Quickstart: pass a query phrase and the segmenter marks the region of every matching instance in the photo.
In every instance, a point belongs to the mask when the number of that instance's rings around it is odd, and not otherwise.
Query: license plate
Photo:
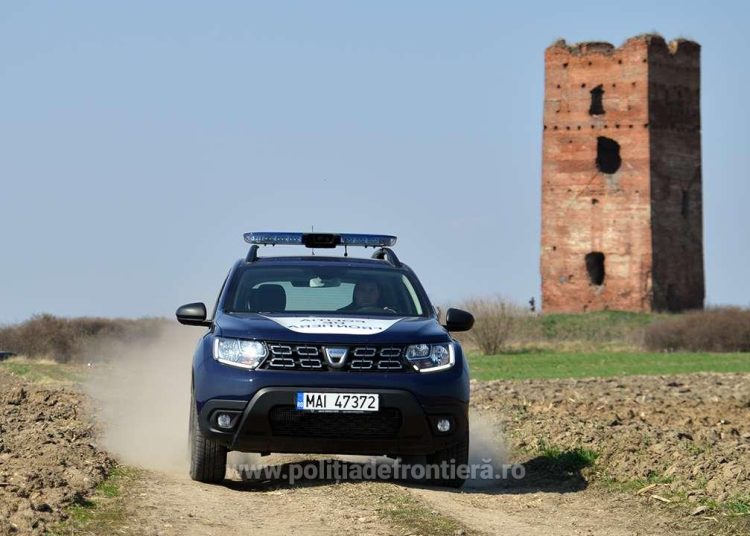
[[[367,412],[378,411],[379,407],[379,394],[351,393],[330,393],[298,392],[296,400],[296,409],[307,411],[327,411],[350,412]]]

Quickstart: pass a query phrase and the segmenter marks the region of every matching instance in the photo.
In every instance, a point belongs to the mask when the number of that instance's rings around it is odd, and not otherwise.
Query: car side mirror
[[[207,314],[206,307],[204,303],[197,302],[184,305],[178,308],[176,312],[176,316],[179,323],[186,325],[210,327],[213,322],[206,320]]]
[[[474,326],[474,318],[471,313],[455,308],[448,308],[446,315],[446,322],[444,327],[451,332],[468,331]]]

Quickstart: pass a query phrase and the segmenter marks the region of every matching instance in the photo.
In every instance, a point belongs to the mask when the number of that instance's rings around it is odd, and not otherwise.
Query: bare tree
[[[467,334],[467,338],[472,342],[486,355],[490,355],[499,353],[510,337],[516,327],[520,327],[522,318],[528,314],[521,307],[498,296],[494,297],[472,298],[463,303],[462,307],[473,314],[475,318],[474,327]]]

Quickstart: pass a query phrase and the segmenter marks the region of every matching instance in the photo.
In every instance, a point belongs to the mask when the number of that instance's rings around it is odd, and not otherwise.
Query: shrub
[[[156,336],[161,325],[166,321],[162,319],[148,318],[134,320],[124,319],[88,318],[64,318],[41,313],[22,323],[8,326],[0,327],[0,349],[33,358],[48,357],[60,362],[67,362],[84,357],[84,348],[95,343],[106,343],[106,341],[132,341],[145,337]]]
[[[462,308],[472,313],[475,318],[474,327],[464,336],[485,354],[490,355],[499,353],[511,336],[514,330],[520,326],[528,314],[524,309],[499,297],[490,298],[474,298],[463,303]]]
[[[675,350],[717,352],[743,352],[750,351],[750,310],[731,307],[690,312],[658,321],[647,328],[645,339],[646,346],[650,349],[655,350],[671,351]]]

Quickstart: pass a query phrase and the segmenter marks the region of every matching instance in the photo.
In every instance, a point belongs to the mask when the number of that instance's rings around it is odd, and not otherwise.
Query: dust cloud
[[[123,463],[159,470],[183,472],[187,469],[187,454],[191,364],[195,346],[202,333],[199,329],[165,323],[156,336],[126,344],[121,342],[104,343],[86,349],[86,353],[99,359],[93,361],[93,371],[84,387],[93,402],[98,422],[102,429],[102,445]]]
[[[201,330],[170,323],[163,326],[157,336],[127,344],[115,341],[88,348],[86,353],[92,356],[93,370],[84,387],[92,400],[102,434],[102,446],[124,463],[150,469],[184,473],[188,466],[188,426],[190,395],[190,375],[192,358]],[[479,413],[473,412],[470,417],[471,428],[469,464],[490,464],[496,474],[501,473],[508,457],[505,442],[499,429]],[[260,455],[231,452],[228,461],[229,470],[244,466],[254,466],[261,463]],[[336,456],[342,460],[358,463],[394,463],[390,459],[382,457],[352,456]],[[467,481],[467,485],[473,487],[491,487],[496,481],[477,478]]]
[[[489,419],[478,412],[470,411],[470,438],[469,465],[491,465],[494,475],[503,475],[507,473],[508,450],[505,439],[500,428]],[[485,488],[499,485],[497,480],[477,478],[472,478],[466,481],[466,486],[476,488]]]
[[[479,488],[483,489],[500,486],[510,478],[510,467],[508,463],[508,451],[504,437],[500,428],[489,419],[476,411],[470,411],[470,434],[469,467],[475,466],[475,477],[467,479],[465,486],[469,488]],[[383,456],[344,456],[340,455],[335,458],[345,462],[364,464],[381,464],[392,465],[396,463],[394,459]],[[492,469],[493,475],[502,475],[495,478],[483,478],[484,470],[489,465]]]

